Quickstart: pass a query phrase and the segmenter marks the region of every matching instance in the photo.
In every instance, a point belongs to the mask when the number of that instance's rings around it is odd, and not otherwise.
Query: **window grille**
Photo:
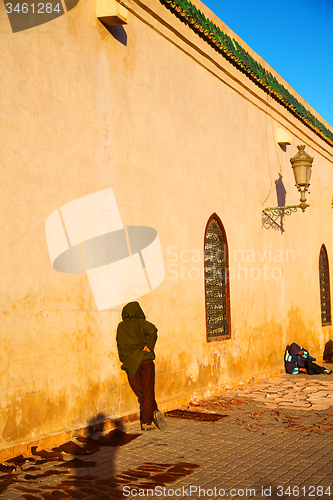
[[[321,312],[322,325],[326,325],[331,324],[331,310],[330,291],[329,268],[328,259],[326,249],[323,244],[320,251],[319,265],[320,285]]]
[[[205,237],[205,280],[206,302],[207,334],[208,341],[230,338],[229,303],[228,261],[228,252],[227,243],[223,227],[216,215],[212,216],[208,222]]]

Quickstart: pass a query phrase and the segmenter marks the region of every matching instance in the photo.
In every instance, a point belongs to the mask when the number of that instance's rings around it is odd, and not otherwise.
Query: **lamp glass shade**
[[[310,181],[312,169],[311,165],[306,165],[298,164],[300,165],[295,165],[294,164],[293,169],[295,180],[295,184],[298,186],[308,186],[310,183]]]
[[[300,145],[296,148],[298,148],[298,153],[294,157],[290,159],[292,166],[295,178],[295,182],[297,186],[309,186],[310,182],[312,167],[313,158],[305,152],[305,145]]]

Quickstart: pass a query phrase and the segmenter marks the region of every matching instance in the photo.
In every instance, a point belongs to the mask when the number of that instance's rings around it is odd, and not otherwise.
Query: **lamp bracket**
[[[303,211],[306,209],[301,204],[299,205],[274,207],[266,208],[262,210],[262,226],[267,229],[275,225],[277,230],[281,226],[276,222],[280,217],[289,216],[293,213],[297,212],[299,208]],[[306,205],[307,208],[310,205]]]

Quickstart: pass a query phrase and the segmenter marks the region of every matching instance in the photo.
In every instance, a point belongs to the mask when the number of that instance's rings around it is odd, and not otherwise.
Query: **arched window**
[[[320,251],[319,264],[320,289],[321,311],[322,325],[331,325],[331,310],[330,291],[329,268],[327,252],[324,244],[322,246]]]
[[[230,338],[230,308],[229,291],[228,268],[228,249],[225,231],[219,217],[214,213],[210,218],[207,224],[205,234],[204,252],[205,260],[205,286],[206,308],[207,332],[207,341],[220,340]]]

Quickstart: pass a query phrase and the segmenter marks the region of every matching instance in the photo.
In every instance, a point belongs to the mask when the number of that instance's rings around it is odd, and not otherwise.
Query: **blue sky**
[[[333,127],[333,96],[333,0],[280,0],[276,2],[264,0],[236,0],[235,2],[222,0],[202,0],[206,5],[226,24],[273,68],[314,109]]]

